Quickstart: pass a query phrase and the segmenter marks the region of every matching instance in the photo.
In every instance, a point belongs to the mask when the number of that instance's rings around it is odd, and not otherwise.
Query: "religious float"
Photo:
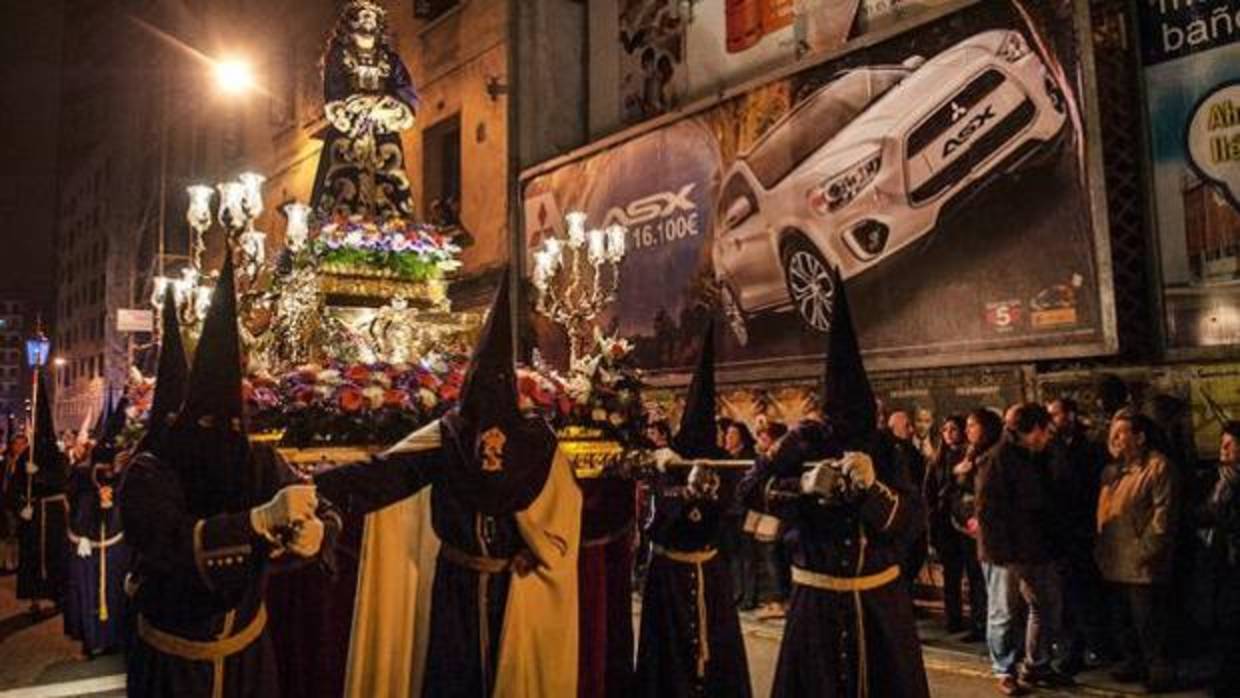
[[[214,274],[203,267],[207,235],[221,234],[236,266],[240,328],[247,371],[244,394],[252,438],[274,443],[291,463],[306,467],[355,460],[396,441],[445,412],[457,399],[482,315],[454,310],[446,292],[460,266],[459,253],[473,240],[458,226],[421,222],[415,214],[400,134],[413,126],[419,101],[410,76],[387,33],[385,11],[371,2],[353,2],[341,14],[323,55],[326,131],[310,204],[293,201],[279,206],[286,220],[282,248],[268,253],[268,233],[256,225],[265,208],[262,174],[246,173],[216,186],[189,186],[186,219],[192,239],[188,262],[175,277],[157,277],[150,300],[158,313],[176,313],[186,348],[192,352],[211,298]],[[568,213],[565,236],[548,238],[532,255],[533,310],[565,330],[571,355],[563,373],[543,363],[535,353],[521,371],[520,390],[527,407],[542,409],[566,437],[583,441],[578,452],[583,474],[597,473],[604,453],[613,461],[621,442],[635,443],[641,414],[640,379],[627,360],[632,345],[601,330],[600,315],[616,298],[628,230],[616,224],[601,230],[588,227],[585,213]],[[124,441],[137,443],[149,408],[152,380],[134,371],[128,388],[129,418]],[[176,302],[164,307],[168,288]]]

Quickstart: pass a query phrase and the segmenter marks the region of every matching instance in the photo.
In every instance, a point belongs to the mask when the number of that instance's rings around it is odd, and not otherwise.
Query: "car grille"
[[[965,152],[928,180],[911,192],[910,198],[913,204],[918,204],[927,201],[966,177],[974,169],[1032,122],[1036,114],[1036,108],[1030,99],[1026,99],[991,129],[974,141]]]
[[[912,132],[908,138],[907,157],[911,159],[918,154],[956,124],[953,112],[969,111],[1001,86],[1006,79],[1002,72],[992,68],[975,78],[950,100],[930,115],[931,116]]]

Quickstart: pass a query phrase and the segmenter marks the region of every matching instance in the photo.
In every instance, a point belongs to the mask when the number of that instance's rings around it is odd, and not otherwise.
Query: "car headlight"
[[[998,51],[998,55],[1010,64],[1018,61],[1030,53],[1030,49],[1023,36],[1018,32],[1013,31],[1008,33]]]
[[[821,185],[811,189],[808,196],[810,207],[820,216],[835,211],[850,203],[873,181],[881,169],[882,163],[881,150],[863,159],[843,172],[827,179]]]

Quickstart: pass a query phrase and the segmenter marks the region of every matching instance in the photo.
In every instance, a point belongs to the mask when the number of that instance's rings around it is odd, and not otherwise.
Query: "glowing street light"
[[[246,61],[239,58],[226,58],[214,63],[214,72],[217,85],[223,92],[230,94],[239,94],[255,88],[256,81],[252,66]]]

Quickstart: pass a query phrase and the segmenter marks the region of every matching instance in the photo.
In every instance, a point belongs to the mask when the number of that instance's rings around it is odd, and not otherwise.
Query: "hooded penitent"
[[[243,426],[242,368],[236,309],[234,266],[230,254],[226,254],[223,268],[213,294],[193,362],[184,404],[169,429],[160,455],[179,471],[190,512],[199,518],[243,510],[260,503],[260,480],[249,460],[249,443]]]
[[[679,429],[673,441],[673,449],[684,458],[713,458],[721,456],[717,442],[716,397],[714,365],[714,319],[707,324],[697,367],[688,391]]]
[[[877,429],[877,411],[875,397],[862,360],[844,284],[837,271],[833,272],[834,295],[831,325],[823,382],[822,413],[833,435],[833,439],[845,451],[865,450],[872,445]]]
[[[455,497],[486,515],[495,515],[526,509],[543,488],[556,446],[556,436],[541,418],[528,418],[518,409],[509,287],[509,275],[505,272],[470,366],[458,406],[442,418],[444,455],[449,462],[444,483]]]
[[[111,464],[115,458],[117,453],[116,439],[124,429],[126,418],[126,411],[129,405],[127,398],[122,397],[115,407],[109,409],[108,414],[91,455],[91,464]]]
[[[148,420],[147,431],[139,448],[140,451],[160,452],[160,442],[184,402],[187,388],[189,370],[177,315],[175,292],[170,284],[164,294],[161,330],[161,342],[154,394]]]
[[[35,440],[32,451],[41,474],[52,478],[63,474],[65,459],[58,445],[55,426],[53,422],[50,402],[45,382],[45,375],[41,372],[38,377],[37,413],[35,419]]]

